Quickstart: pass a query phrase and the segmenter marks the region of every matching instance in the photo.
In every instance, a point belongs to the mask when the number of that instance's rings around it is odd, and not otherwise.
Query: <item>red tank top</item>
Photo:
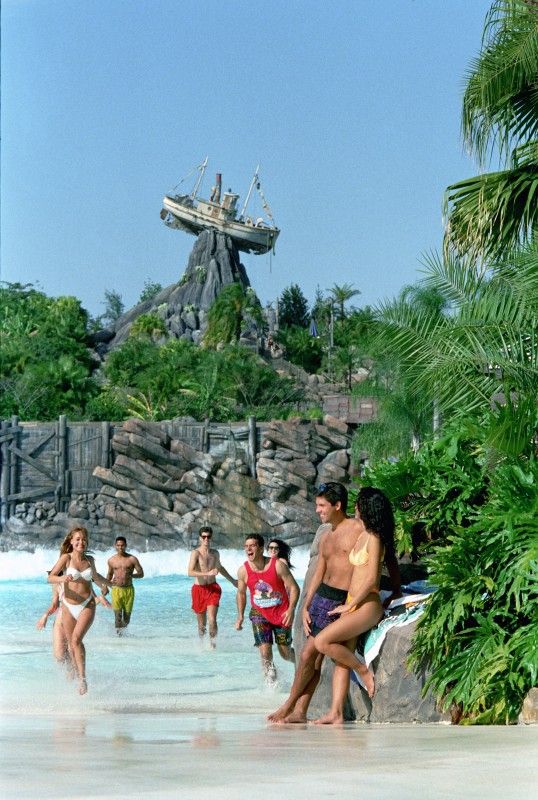
[[[254,571],[247,561],[244,565],[247,573],[247,585],[250,591],[251,605],[272,624],[282,627],[282,618],[289,606],[289,600],[284,583],[276,571],[276,558],[272,557],[268,567],[262,572]]]

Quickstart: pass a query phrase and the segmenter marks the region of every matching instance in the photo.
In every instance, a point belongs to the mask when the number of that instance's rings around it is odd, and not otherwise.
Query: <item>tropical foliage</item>
[[[263,329],[264,321],[261,306],[257,297],[251,288],[244,289],[240,283],[234,283],[225,287],[216,298],[208,312],[208,326],[204,338],[204,344],[211,347],[239,342],[243,326],[253,323]]]
[[[129,338],[122,346],[110,354],[104,368],[105,381],[98,396],[92,402],[90,409],[93,418],[122,420],[130,416],[159,420],[183,416],[191,416],[197,419],[211,418],[216,421],[240,420],[251,414],[263,418],[287,415],[295,410],[301,396],[290,379],[281,377],[257,356],[241,347],[233,345],[215,351],[201,348],[183,340],[171,340],[162,345],[147,336]]]
[[[309,315],[308,302],[302,291],[298,285],[295,283],[284,289],[278,300],[278,314],[279,326],[283,328],[288,328],[294,326],[304,328],[308,326]]]
[[[15,414],[24,419],[47,419],[56,417],[61,413],[68,413],[75,418],[80,417],[88,400],[97,390],[90,376],[91,361],[86,342],[88,317],[77,299],[70,297],[50,298],[30,285],[16,284],[0,286],[0,418]]]
[[[463,106],[462,128],[466,144],[482,164],[497,151],[505,167],[499,171],[484,173],[449,186],[446,192],[445,205],[448,216],[445,242],[448,249],[453,248],[459,253],[488,260],[505,255],[522,242],[528,242],[537,226],[538,213],[538,15],[535,3],[528,0],[497,0],[492,7],[485,24],[482,51],[469,70]]]

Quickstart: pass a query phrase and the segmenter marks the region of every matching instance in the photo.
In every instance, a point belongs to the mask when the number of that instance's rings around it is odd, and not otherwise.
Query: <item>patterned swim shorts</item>
[[[308,610],[311,620],[311,636],[315,636],[329,624],[337,619],[339,615],[328,616],[328,612],[340,605],[346,603],[347,591],[338,589],[321,583],[312,600]]]
[[[255,644],[256,648],[262,644],[273,644],[273,634],[276,645],[290,646],[292,642],[292,629],[281,626],[274,625],[255,609],[251,607],[249,618],[252,623]]]

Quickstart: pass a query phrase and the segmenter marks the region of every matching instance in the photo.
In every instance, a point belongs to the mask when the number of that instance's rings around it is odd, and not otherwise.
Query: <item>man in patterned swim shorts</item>
[[[245,551],[247,559],[238,571],[238,581],[237,600],[238,616],[235,626],[237,631],[242,629],[246,604],[247,587],[250,593],[251,609],[249,616],[252,623],[255,645],[259,649],[265,681],[269,685],[274,685],[276,681],[276,671],[272,653],[273,638],[283,659],[294,663],[295,655],[292,646],[292,627],[295,609],[301,591],[284,559],[264,556],[264,538],[258,533],[247,536],[245,540]]]
[[[317,562],[302,603],[302,614],[303,628],[307,639],[301,653],[289,697],[281,707],[267,717],[270,722],[303,723],[307,720],[306,714],[315,690],[320,679],[323,656],[316,650],[314,640],[316,635],[338,617],[328,616],[328,612],[345,602],[353,568],[349,561],[349,554],[362,530],[358,521],[347,517],[347,490],[341,483],[329,482],[319,485],[316,495],[316,511],[322,524],[316,534],[318,545]]]

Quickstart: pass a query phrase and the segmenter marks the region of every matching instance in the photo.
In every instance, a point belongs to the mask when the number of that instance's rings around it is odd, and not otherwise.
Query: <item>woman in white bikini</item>
[[[70,531],[62,545],[60,558],[48,575],[48,582],[58,585],[62,612],[62,625],[68,644],[69,650],[79,678],[79,692],[84,695],[87,691],[87,686],[85,670],[85,649],[82,640],[94,621],[96,602],[92,587],[92,580],[102,589],[112,584],[96,571],[94,559],[86,553],[88,542],[88,534],[84,527],[76,527]]]
[[[373,697],[375,689],[373,672],[355,657],[356,638],[379,623],[384,615],[379,593],[382,563],[386,553],[394,554],[394,517],[390,502],[383,492],[371,487],[360,489],[357,499],[357,517],[363,529],[349,557],[353,570],[346,602],[328,613],[340,616],[317,635],[315,641],[317,650],[334,660],[332,705],[330,711],[318,720],[318,724],[333,724],[343,722],[343,710],[344,702],[349,686],[350,670],[359,676],[369,695]]]

